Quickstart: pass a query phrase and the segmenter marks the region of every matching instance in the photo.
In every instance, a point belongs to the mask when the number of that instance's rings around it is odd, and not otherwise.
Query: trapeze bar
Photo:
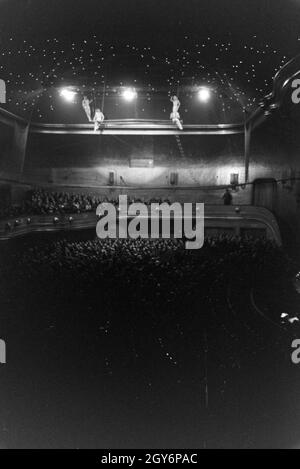
[[[205,125],[184,125],[182,130],[175,125],[168,121],[136,119],[126,119],[122,120],[105,120],[95,133],[93,124],[40,124],[32,123],[30,129],[30,133],[53,134],[59,134],[114,135],[191,135],[242,134],[244,131],[244,124],[227,124]]]

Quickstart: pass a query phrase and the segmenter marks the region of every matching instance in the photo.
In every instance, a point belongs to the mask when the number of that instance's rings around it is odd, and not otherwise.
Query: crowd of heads
[[[28,191],[24,200],[21,204],[15,205],[8,204],[0,209],[0,217],[2,219],[15,217],[37,215],[79,214],[84,213],[95,212],[98,205],[103,202],[110,203],[117,206],[119,202],[117,197],[100,196],[94,193],[80,193],[61,191],[52,191],[41,188],[36,188]],[[138,198],[128,197],[128,203],[141,202],[146,204],[167,202],[170,203],[169,199],[163,199],[155,197],[149,198]]]
[[[158,399],[161,403],[169,391],[178,395],[184,412],[192,416],[205,380],[205,350],[208,358],[211,404],[214,410],[223,409],[219,420],[226,419],[226,408],[232,415],[240,395],[248,396],[251,404],[253,372],[255,368],[262,396],[269,383],[263,364],[267,355],[279,367],[278,360],[283,361],[298,323],[288,325],[289,331],[281,327],[280,316],[284,311],[296,316],[297,302],[288,282],[294,273],[294,266],[284,252],[270,241],[221,236],[206,239],[203,248],[197,251],[187,251],[182,240],[170,239],[159,240],[129,239],[102,240],[89,238],[83,241],[81,233],[71,233],[72,238],[51,241],[35,237],[33,241],[15,240],[4,249],[0,279],[0,308],[16,337],[27,344],[29,336],[38,350],[40,365],[56,371],[58,362],[68,381],[71,369],[76,369],[76,386],[79,386],[77,370],[86,370],[83,375],[97,383],[97,400],[86,406],[93,416],[104,389],[118,389],[122,382],[122,396],[127,393],[134,399]],[[254,308],[252,301],[253,291],[263,315]],[[231,393],[232,386],[238,382],[239,394]],[[113,408],[120,403],[119,390]],[[182,397],[188,389],[188,400]],[[218,441],[223,441],[223,435],[218,435]]]
[[[65,277],[72,273],[72,286],[78,280],[79,285],[84,277],[84,283],[94,284],[101,278],[102,284],[115,280],[118,287],[132,290],[132,298],[149,296],[145,293],[150,291],[149,302],[158,294],[163,294],[170,302],[173,296],[178,299],[192,295],[201,296],[212,283],[224,282],[224,284],[246,282],[248,286],[259,283],[277,282],[292,278],[295,266],[283,251],[272,242],[264,239],[243,238],[242,237],[222,235],[206,238],[202,249],[195,251],[186,250],[182,239],[158,239],[154,240],[136,239],[90,239],[83,241],[70,242],[64,239],[45,245],[35,245],[21,255],[22,264],[17,268],[21,272],[25,269],[27,273],[33,276],[51,272],[57,278],[66,285]]]
[[[228,336],[220,339],[225,348],[222,360],[226,367],[236,366],[244,352],[252,359],[275,340],[284,338],[280,325],[280,317],[294,297],[289,283],[295,272],[295,267],[285,253],[272,242],[261,239],[245,239],[221,235],[217,237],[206,239],[203,248],[198,251],[187,251],[182,240],[171,239],[149,240],[140,239],[110,240],[89,239],[70,242],[64,238],[54,242],[29,245],[28,249],[14,252],[15,261],[6,264],[5,282],[12,278],[12,294],[22,297],[22,307],[35,310],[43,303],[43,316],[40,321],[58,322],[88,314],[90,324],[116,323],[128,334],[155,334],[155,341],[162,337],[174,357],[178,341],[197,341],[195,330],[212,329],[217,337],[224,329],[233,342],[227,343]],[[262,301],[267,298],[266,319],[261,319],[251,303],[252,290],[263,292]],[[293,315],[298,315],[296,301],[288,312]],[[258,341],[257,347],[252,345],[256,337]],[[271,321],[278,325],[270,328]],[[177,364],[181,354],[177,352]]]
[[[94,195],[90,194],[82,194],[71,192],[53,192],[37,188],[28,193],[25,203],[26,209],[28,214],[36,214],[40,215],[47,214],[70,213],[75,213],[90,212],[96,209],[97,205],[100,203],[100,199]]]

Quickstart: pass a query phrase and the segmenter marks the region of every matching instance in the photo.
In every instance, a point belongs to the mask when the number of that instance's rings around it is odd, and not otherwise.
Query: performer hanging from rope
[[[98,107],[95,111],[94,120],[94,131],[97,132],[100,128],[100,127],[104,120],[104,114],[102,112]]]
[[[183,130],[182,122],[180,119],[179,109],[181,104],[177,96],[175,95],[173,95],[170,100],[173,104],[173,107],[172,112],[170,116],[170,118],[174,124],[176,124],[179,129],[182,130]]]
[[[89,100],[87,96],[84,96],[82,103],[82,106],[86,114],[89,121],[90,122],[92,122],[91,113],[91,109],[90,105],[93,101],[94,100]]]

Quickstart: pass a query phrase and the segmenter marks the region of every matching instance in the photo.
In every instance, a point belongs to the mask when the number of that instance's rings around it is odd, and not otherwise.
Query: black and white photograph
[[[299,449],[300,441],[300,0],[0,0],[0,450],[70,450],[70,458],[81,459],[82,450],[91,450],[87,467],[118,464],[133,468],[147,464],[202,464],[203,450],[226,449]]]

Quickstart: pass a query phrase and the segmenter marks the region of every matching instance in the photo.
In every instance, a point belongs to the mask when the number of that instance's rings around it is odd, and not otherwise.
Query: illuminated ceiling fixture
[[[73,103],[76,95],[77,94],[73,89],[69,88],[62,88],[60,91],[60,96],[64,98],[67,102]]]
[[[132,101],[137,98],[137,93],[135,89],[133,88],[127,88],[123,91],[122,95],[125,100],[129,102]]]
[[[201,102],[208,102],[211,97],[211,92],[209,88],[205,87],[201,87],[198,91],[198,97]]]

